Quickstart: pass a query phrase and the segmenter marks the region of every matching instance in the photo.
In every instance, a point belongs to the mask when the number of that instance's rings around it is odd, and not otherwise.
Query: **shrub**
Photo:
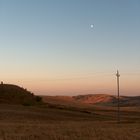
[[[37,102],[41,102],[42,100],[42,98],[40,96],[36,96],[35,99]]]

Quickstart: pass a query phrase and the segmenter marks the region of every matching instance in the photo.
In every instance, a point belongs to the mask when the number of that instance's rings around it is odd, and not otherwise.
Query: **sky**
[[[6,83],[15,84],[28,89],[36,94],[55,95],[67,95],[90,94],[116,94],[116,77],[115,75],[118,68],[121,74],[120,81],[121,85],[120,86],[122,95],[140,95],[140,62],[139,64],[140,56],[140,0],[0,0],[0,80]],[[90,28],[92,24],[94,28]]]

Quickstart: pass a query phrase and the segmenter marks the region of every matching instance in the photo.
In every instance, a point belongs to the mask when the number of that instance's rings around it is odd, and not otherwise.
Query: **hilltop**
[[[41,102],[41,97],[36,96],[32,93],[26,89],[23,88],[16,85],[9,84],[5,84],[1,83],[0,86],[0,103],[3,104],[18,104],[27,105],[27,106],[29,105],[33,105],[37,104]]]

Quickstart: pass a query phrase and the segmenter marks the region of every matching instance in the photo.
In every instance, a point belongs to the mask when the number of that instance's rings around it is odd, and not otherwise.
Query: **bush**
[[[41,102],[42,100],[42,98],[40,96],[36,96],[35,99],[37,102]]]

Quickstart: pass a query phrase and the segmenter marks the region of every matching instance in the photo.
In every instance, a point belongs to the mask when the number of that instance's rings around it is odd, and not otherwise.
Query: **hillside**
[[[37,104],[41,102],[41,98],[37,96],[34,95],[34,94],[27,90],[23,88],[16,85],[9,84],[5,84],[1,83],[0,86],[0,103],[3,104],[16,104],[29,105],[33,105]]]
[[[79,101],[83,103],[92,104],[105,103],[108,102],[106,103],[110,102],[114,102],[116,99],[116,97],[111,95],[100,94],[96,94],[92,95],[94,94],[91,94],[87,95],[83,95],[73,96],[73,98],[77,101]]]
[[[87,95],[70,96],[42,96],[44,102],[55,104],[64,104],[62,105],[69,104],[73,104],[71,105],[78,104],[83,104],[92,105],[109,106],[117,106],[118,101],[117,96],[113,95],[99,94],[89,94]],[[140,106],[140,96],[136,96],[132,97],[128,96],[120,96],[120,105],[123,106]]]
[[[93,94],[88,95],[83,95],[73,96],[74,99],[83,103],[90,104],[102,105],[111,106],[116,106],[118,102],[118,100],[117,96],[113,95],[99,94]],[[126,96],[120,96],[120,105],[123,106],[140,106],[140,96],[132,96],[134,97]]]

